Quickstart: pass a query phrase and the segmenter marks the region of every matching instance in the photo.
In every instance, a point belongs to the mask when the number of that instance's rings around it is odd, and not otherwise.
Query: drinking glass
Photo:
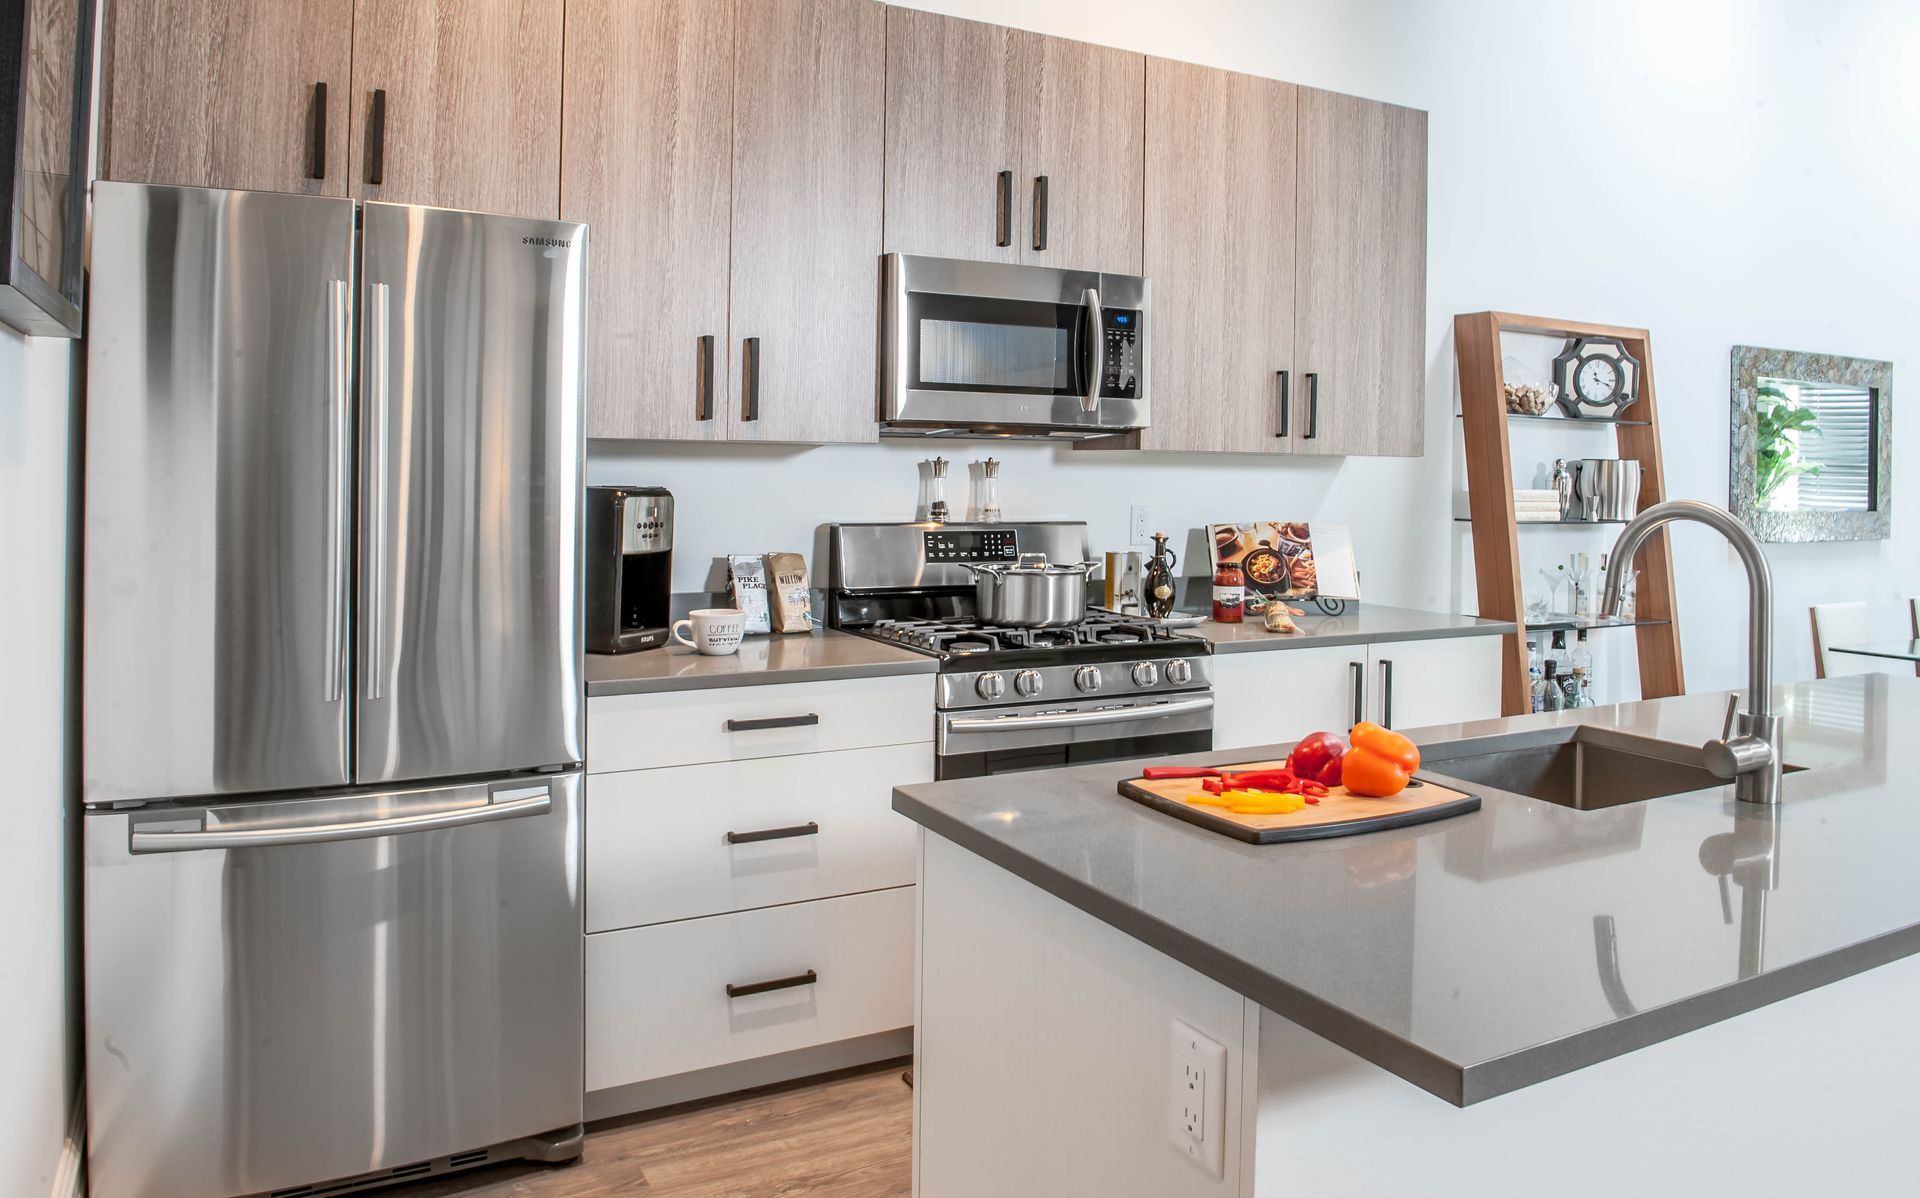
[[[1547,593],[1545,614],[1550,617],[1557,613],[1559,600],[1558,598],[1562,581],[1566,575],[1566,568],[1564,564],[1556,564],[1551,566],[1541,567],[1539,571],[1547,585]]]

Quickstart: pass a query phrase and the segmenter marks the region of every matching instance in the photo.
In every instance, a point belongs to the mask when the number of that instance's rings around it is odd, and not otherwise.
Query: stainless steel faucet
[[[1609,618],[1618,613],[1630,564],[1648,536],[1662,526],[1676,520],[1691,520],[1715,529],[1731,543],[1742,559],[1749,580],[1749,675],[1747,711],[1738,711],[1738,696],[1731,697],[1722,736],[1703,745],[1703,765],[1717,776],[1734,780],[1736,799],[1761,804],[1778,803],[1783,769],[1781,726],[1771,703],[1773,631],[1771,574],[1765,556],[1752,534],[1727,511],[1699,501],[1677,500],[1658,504],[1643,511],[1624,528],[1613,549],[1605,578],[1601,614]]]

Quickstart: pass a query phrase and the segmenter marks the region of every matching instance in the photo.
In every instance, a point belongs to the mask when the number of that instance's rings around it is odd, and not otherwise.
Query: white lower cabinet
[[[586,922],[590,933],[911,884],[916,870],[915,824],[890,808],[892,786],[933,780],[932,746],[922,743],[589,776],[586,797]]]
[[[1489,635],[1321,647],[1281,648],[1217,655],[1213,660],[1215,700],[1214,747],[1223,749],[1292,744],[1314,730],[1344,731],[1362,717],[1397,729],[1499,717],[1501,713],[1501,637]]]
[[[874,892],[590,935],[586,939],[586,1088],[592,1092],[909,1026],[914,1019],[915,890],[909,886]]]

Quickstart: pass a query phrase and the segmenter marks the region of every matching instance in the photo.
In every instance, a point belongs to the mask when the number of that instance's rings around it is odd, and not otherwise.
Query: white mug
[[[741,610],[728,608],[692,610],[688,618],[678,621],[672,626],[671,633],[674,639],[706,655],[728,655],[736,652],[742,642],[744,622]],[[690,628],[693,634],[691,639],[681,633],[684,626]]]

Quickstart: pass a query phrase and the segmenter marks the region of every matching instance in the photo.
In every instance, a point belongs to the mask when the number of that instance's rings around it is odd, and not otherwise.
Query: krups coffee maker
[[[663,487],[588,487],[586,493],[586,533],[585,648],[587,652],[614,654],[658,647],[666,642],[670,625],[671,557],[673,533],[673,496]]]

